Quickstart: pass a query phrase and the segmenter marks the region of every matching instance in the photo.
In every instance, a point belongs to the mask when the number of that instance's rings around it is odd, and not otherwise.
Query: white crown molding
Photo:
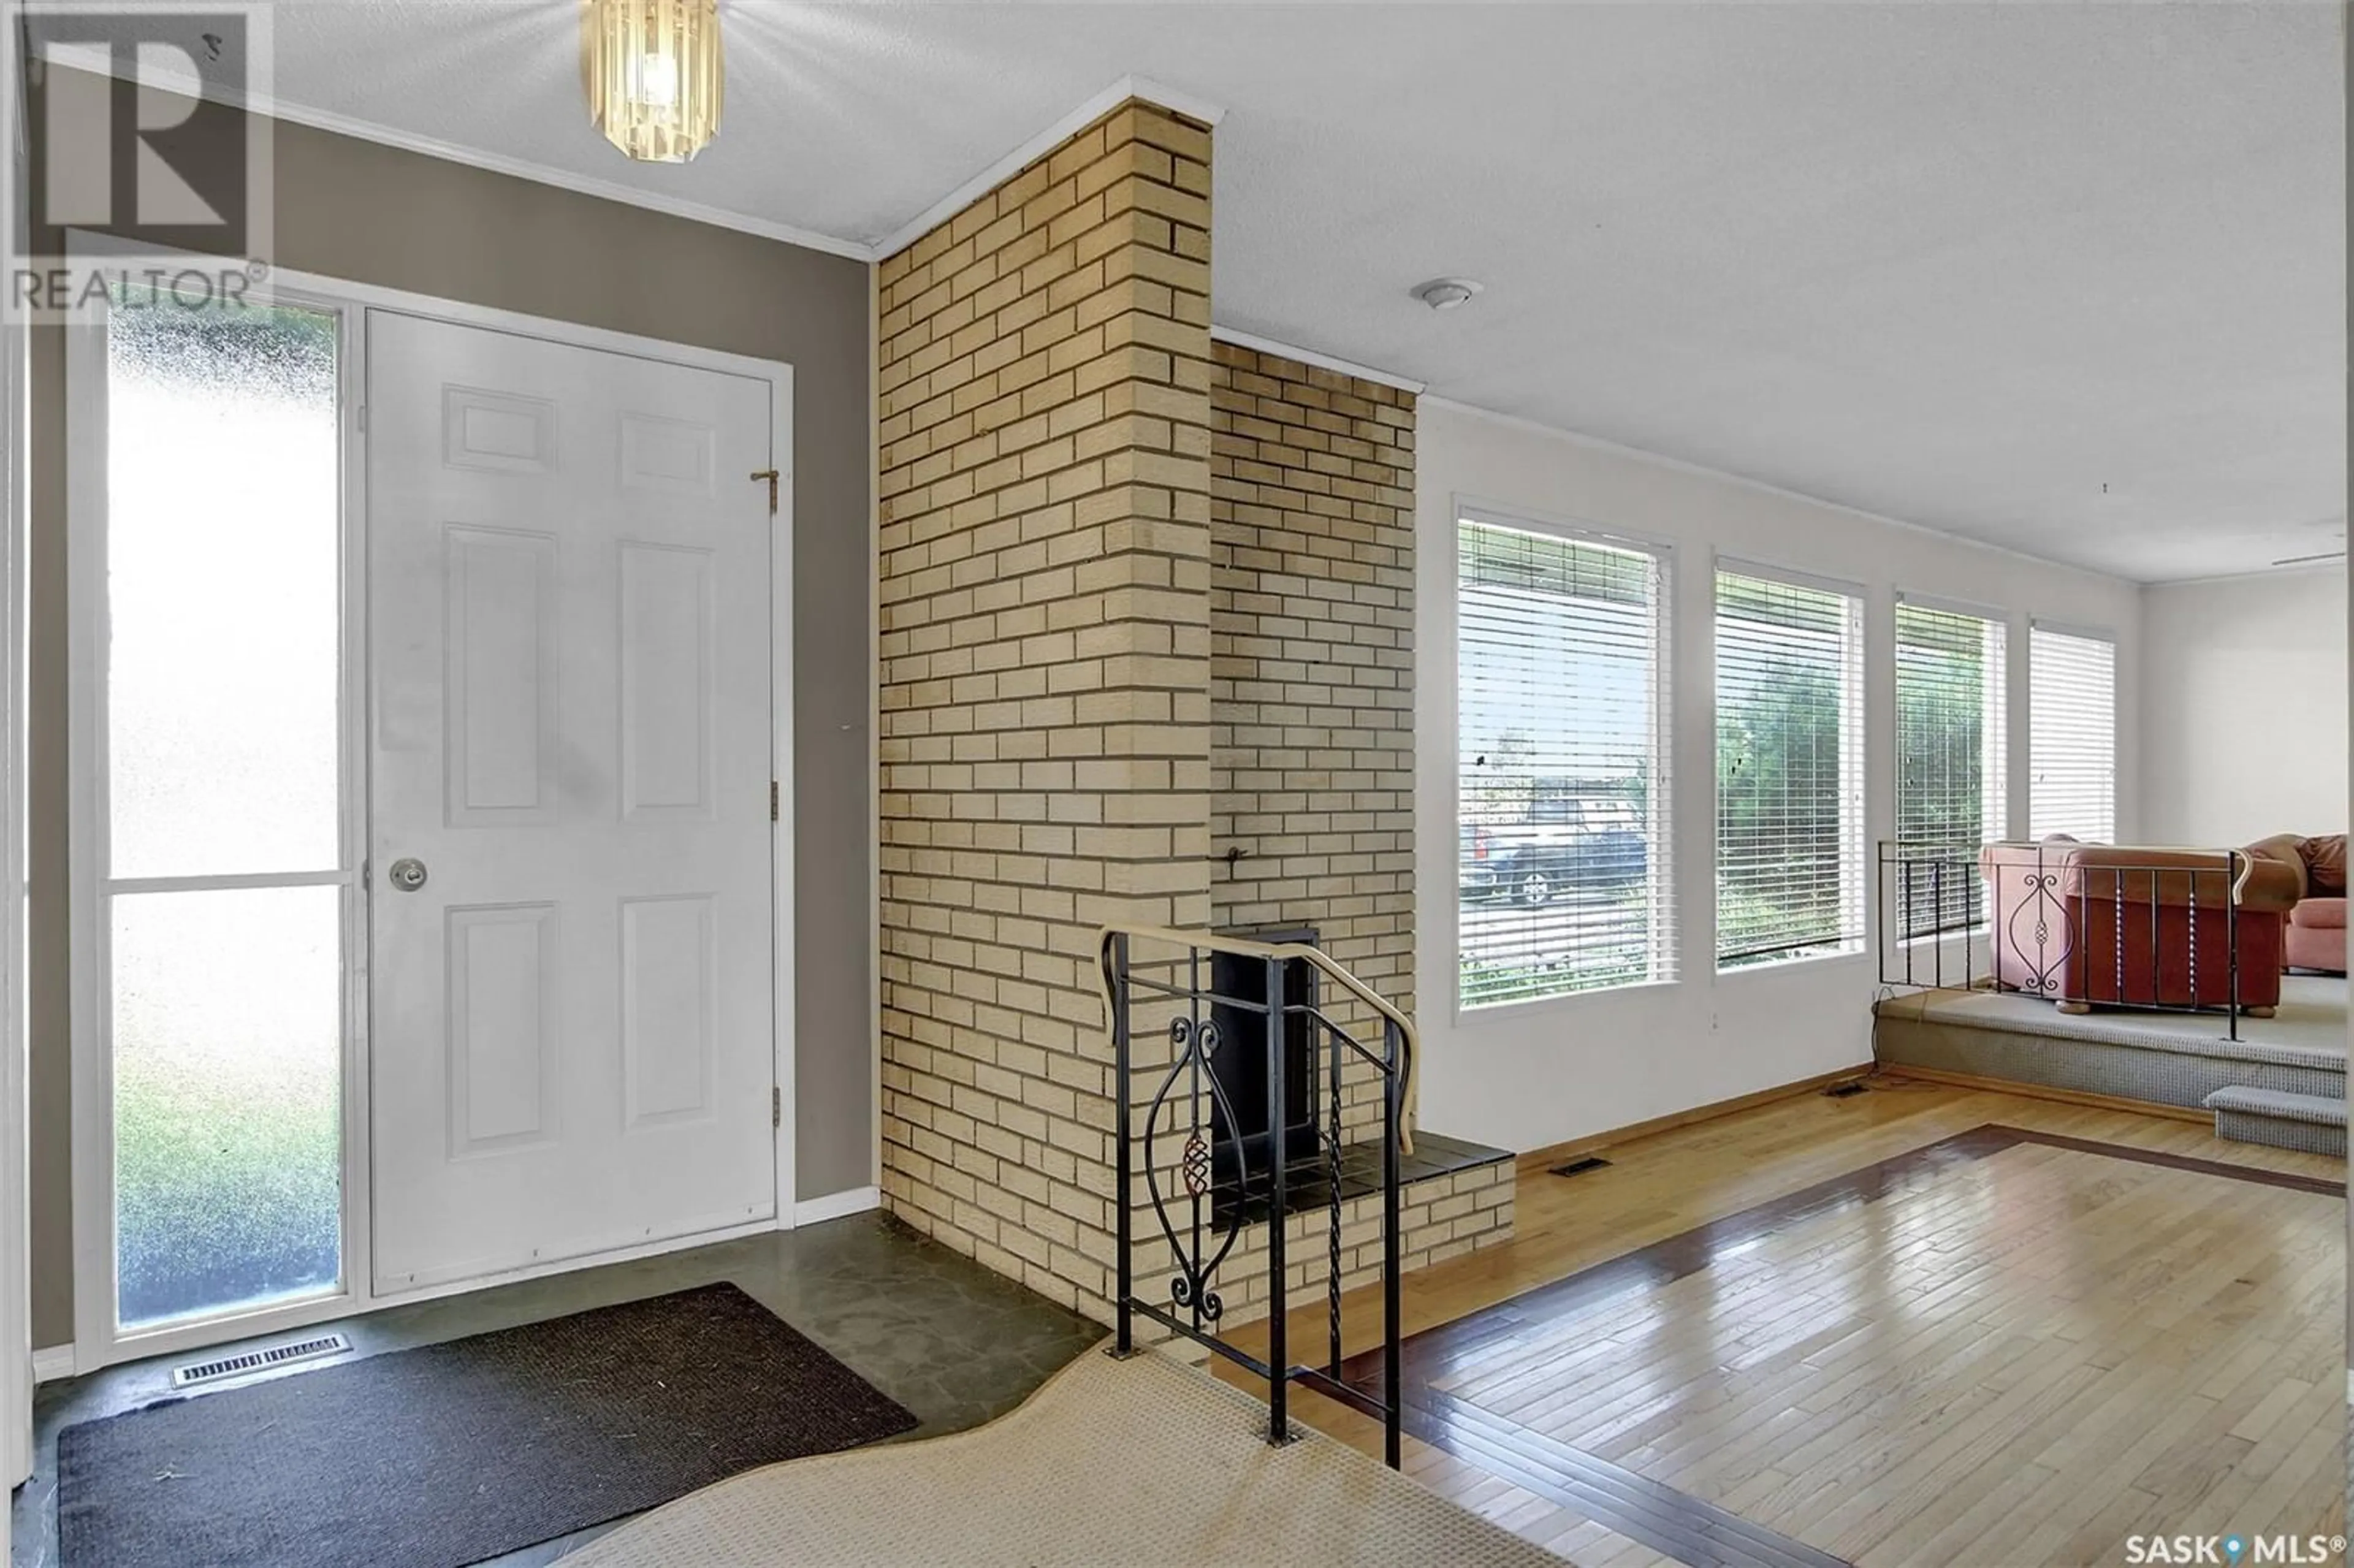
[[[2140,580],[1894,517],[1682,459],[1426,393],[1419,400],[1419,408],[1442,410],[1490,422],[1557,441],[1716,482],[1787,501],[1797,502],[1953,545],[2137,588],[2147,586]]]
[[[881,1195],[878,1186],[865,1186],[797,1202],[793,1206],[793,1222],[796,1226],[808,1225],[880,1208]]]
[[[2196,576],[2151,579],[2142,585],[2146,594],[2158,590],[2304,576],[2345,577],[2349,572],[2347,558],[2329,559],[2268,566],[2241,571],[2201,574]]]
[[[289,122],[447,161],[860,261],[875,260],[874,248],[865,243],[748,216],[703,203],[663,196],[616,182],[576,174],[536,163],[479,151],[335,114],[281,104],[258,111]]]
[[[1375,368],[1214,323],[1211,330],[1212,340],[1257,352],[1269,354],[1416,395],[1422,394],[1426,384]]]
[[[1213,127],[1223,118],[1223,109],[1190,94],[1171,89],[1144,77],[1130,75],[1119,79],[1043,130],[999,157],[932,206],[870,247],[873,259],[878,262],[900,252],[1084,128],[1131,99],[1143,101]]]
[[[749,217],[706,204],[666,196],[622,184],[399,131],[367,121],[287,103],[269,95],[213,89],[194,75],[149,70],[145,83],[186,97],[206,99],[243,111],[521,179],[861,261],[875,260],[875,249],[867,243]],[[89,71],[101,63],[87,51],[43,43],[34,48],[35,58]],[[110,55],[103,63],[104,73],[122,78],[123,71]]]

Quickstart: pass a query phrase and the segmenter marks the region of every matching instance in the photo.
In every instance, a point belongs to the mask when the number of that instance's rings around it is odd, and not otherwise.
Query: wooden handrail
[[[1098,931],[1098,977],[1109,1024],[1117,1001],[1112,993],[1108,964],[1105,961],[1113,937],[1125,936],[1132,942],[1142,941],[1260,959],[1305,961],[1399,1030],[1404,1053],[1405,1078],[1399,1119],[1400,1152],[1411,1155],[1418,1105],[1419,1043],[1415,1025],[1402,1012],[1320,948],[1296,943],[1270,944],[1204,931],[1159,927],[1103,927]]]

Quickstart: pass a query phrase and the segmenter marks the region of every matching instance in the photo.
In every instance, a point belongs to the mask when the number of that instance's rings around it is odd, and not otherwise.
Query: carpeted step
[[[2310,1152],[2343,1156],[2347,1151],[2348,1110],[2345,1099],[2242,1086],[2217,1088],[2203,1098],[2202,1105],[2215,1113],[2218,1138]]]

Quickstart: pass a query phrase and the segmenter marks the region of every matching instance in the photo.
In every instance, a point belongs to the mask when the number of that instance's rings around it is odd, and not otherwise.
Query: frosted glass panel
[[[334,1288],[340,1275],[340,888],[305,887],[116,895],[112,902],[112,994],[120,1320],[126,1325],[213,1312]]]
[[[133,294],[110,313],[108,342],[109,723],[111,874],[117,878],[323,870],[337,865],[338,562],[337,319],[326,313],[284,307],[192,309]]]

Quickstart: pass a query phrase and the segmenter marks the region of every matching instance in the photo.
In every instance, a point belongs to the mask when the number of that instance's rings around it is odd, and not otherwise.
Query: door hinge
[[[779,821],[780,807],[779,802],[780,794],[779,781],[772,779],[769,797],[771,822]]]
[[[779,1129],[781,1126],[781,1086],[772,1086],[772,1129]]]
[[[368,427],[368,406],[363,403],[355,407],[355,412],[357,430],[363,434],[366,433]]]
[[[748,476],[753,482],[766,481],[768,487],[769,514],[773,517],[779,511],[779,491],[780,472],[778,469],[771,468],[767,470],[754,471]]]

